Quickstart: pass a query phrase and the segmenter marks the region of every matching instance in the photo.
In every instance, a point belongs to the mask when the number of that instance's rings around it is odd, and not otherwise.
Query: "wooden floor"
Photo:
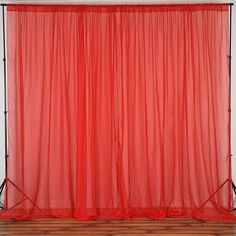
[[[236,223],[228,223],[208,221],[201,221],[190,219],[172,219],[168,218],[163,220],[138,219],[128,220],[99,220],[83,222],[75,220],[49,219],[45,219],[25,221],[0,220],[0,235],[27,235],[25,236],[34,235],[74,235],[83,235],[90,236],[94,235],[115,236],[120,236],[124,235],[129,236],[141,235],[145,236],[164,235],[162,236],[177,235],[190,235],[194,236],[201,235],[215,236],[222,235],[226,236],[232,235],[236,235]]]

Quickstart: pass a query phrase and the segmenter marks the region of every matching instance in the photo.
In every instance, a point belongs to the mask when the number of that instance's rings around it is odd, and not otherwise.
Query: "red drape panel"
[[[13,5],[7,7],[7,44],[9,115],[9,161],[7,189],[5,203],[9,210],[1,212],[1,218],[25,219],[43,217],[74,217],[79,219],[108,218],[127,218],[147,216],[156,219],[167,217],[194,217],[202,219],[219,219],[230,220],[234,219],[232,212],[231,172],[229,134],[229,77],[228,56],[229,48],[228,5],[102,6],[47,6]]]

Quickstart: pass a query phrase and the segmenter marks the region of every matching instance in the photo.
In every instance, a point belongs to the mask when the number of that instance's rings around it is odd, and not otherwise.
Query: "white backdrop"
[[[233,153],[232,162],[233,178],[236,183],[236,14],[235,16],[236,11],[236,1],[229,1],[235,3],[233,7],[232,22],[233,26],[232,27],[232,88],[231,92],[232,96],[232,124],[231,128],[232,138],[232,155]],[[44,3],[51,4],[49,3],[72,4],[149,4],[178,3],[214,3],[227,2],[227,0],[223,1],[201,1],[197,0],[193,1],[193,0],[188,1],[176,0],[165,1],[165,0],[154,1],[148,0],[144,1],[140,0],[89,0],[76,0],[68,1],[58,0],[60,1],[52,0],[41,0],[33,1],[35,0],[14,1],[10,0],[8,1],[0,1],[3,3],[32,3],[30,4]],[[4,91],[3,68],[3,62],[1,59],[3,54],[2,31],[2,11],[1,9],[0,18],[0,182],[2,182],[4,175],[4,154],[5,156],[4,147]]]

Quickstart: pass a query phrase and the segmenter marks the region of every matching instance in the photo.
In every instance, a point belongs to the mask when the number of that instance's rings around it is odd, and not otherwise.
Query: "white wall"
[[[231,89],[232,95],[232,151],[233,155],[232,160],[233,178],[236,183],[236,121],[236,62],[236,3],[233,7],[233,17],[232,21],[233,25],[232,30],[232,91]],[[166,3],[210,3],[208,2],[215,3],[226,2],[228,1],[219,1],[215,0],[203,1],[196,0],[192,1],[188,1],[172,0],[167,1],[161,0],[157,1],[145,0],[147,1],[141,0],[86,0],[76,0],[68,1],[58,0],[60,1],[52,0],[41,0],[35,1],[31,0],[19,1],[21,0],[16,1],[12,1],[0,1],[7,3],[56,3],[71,4],[75,3],[80,4],[143,4]],[[0,183],[4,177],[4,112],[3,114],[4,108],[4,95],[3,91],[4,91],[3,87],[4,83],[3,78],[3,64],[1,59],[0,61]],[[0,58],[2,58],[3,53],[2,34],[2,10],[0,16]],[[236,1],[230,1],[235,2]]]

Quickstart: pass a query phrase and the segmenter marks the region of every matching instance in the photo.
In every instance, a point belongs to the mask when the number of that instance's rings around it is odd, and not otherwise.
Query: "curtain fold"
[[[228,4],[196,4],[194,5],[86,6],[38,5],[7,5],[7,39],[9,134],[9,160],[5,204],[9,208],[0,213],[0,218],[28,219],[48,217],[75,218],[83,220],[99,218],[122,218],[149,217],[155,219],[167,217],[191,217],[210,220],[236,220],[232,212],[233,204],[231,177],[229,134],[229,23]]]

